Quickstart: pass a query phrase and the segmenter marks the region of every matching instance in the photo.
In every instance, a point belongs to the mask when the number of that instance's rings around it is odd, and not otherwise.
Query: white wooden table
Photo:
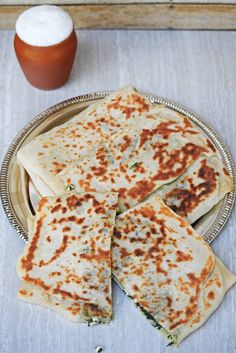
[[[131,82],[139,89],[176,100],[200,114],[218,130],[236,158],[236,32],[162,31],[82,31],[78,33],[79,50],[70,80],[65,86],[57,90],[49,92],[40,91],[31,87],[25,80],[16,60],[12,44],[14,33],[10,31],[0,31],[0,93],[1,121],[0,156],[1,160],[15,134],[34,116],[49,106],[73,96],[94,91],[114,89]],[[15,269],[17,256],[21,253],[24,244],[11,227],[1,208],[0,227],[0,353],[93,353],[96,345],[105,346],[105,353],[143,353],[174,352],[172,347],[165,348],[165,342],[154,329],[130,302],[116,285],[114,287],[114,320],[106,327],[90,327],[70,323],[51,311],[40,307],[23,303],[15,298],[19,284]],[[236,286],[228,292],[222,305],[203,327],[186,339],[181,345],[177,352],[186,353],[236,353]],[[232,272],[236,273],[236,216],[235,211],[222,232],[212,245],[215,252],[225,263]]]

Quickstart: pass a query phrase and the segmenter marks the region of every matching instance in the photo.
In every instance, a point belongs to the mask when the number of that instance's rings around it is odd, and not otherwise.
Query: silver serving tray
[[[31,210],[30,199],[27,205],[23,197],[23,192],[27,192],[28,182],[25,186],[21,181],[20,174],[20,169],[16,161],[16,153],[22,146],[38,135],[49,130],[55,126],[59,125],[66,121],[86,108],[90,104],[107,96],[110,92],[103,92],[99,93],[95,93],[78,96],[57,104],[38,115],[33,119],[20,131],[11,144],[3,160],[0,177],[0,190],[3,207],[10,223],[16,231],[19,236],[26,241],[28,240],[27,218],[31,215]],[[235,176],[236,176],[234,164],[230,153],[228,149],[217,132],[196,114],[186,108],[171,100],[152,95],[146,95],[151,102],[157,104],[163,104],[172,109],[185,115],[190,118],[197,128],[211,140],[217,151],[218,156],[224,163],[229,173],[233,178],[235,186]],[[197,232],[203,236],[205,240],[209,243],[218,235],[226,223],[231,213],[235,198],[235,191],[226,195],[222,201],[193,225]]]

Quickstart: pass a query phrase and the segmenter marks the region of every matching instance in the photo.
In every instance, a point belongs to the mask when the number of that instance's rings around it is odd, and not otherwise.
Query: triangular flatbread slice
[[[65,313],[68,303],[74,313],[74,306],[78,307],[76,318],[77,322],[94,322],[106,322],[110,320],[112,313],[111,284],[111,252],[110,248],[117,206],[117,194],[112,193],[108,194],[87,193],[78,195],[74,193],[54,198],[43,198],[39,204],[36,215],[29,223],[30,234],[29,241],[18,261],[17,270],[20,277],[24,283],[20,293],[23,298],[22,292],[34,289],[32,296],[24,296],[39,302],[42,298],[43,303],[54,306],[58,303],[58,309]]]
[[[226,278],[226,286],[221,285],[219,290],[215,278],[212,285],[209,276],[220,276],[217,264],[215,268],[215,257],[209,245],[194,230],[184,219],[176,214],[169,208],[164,203],[158,196],[153,197],[120,215],[117,219],[114,234],[112,250],[112,271],[117,282],[134,301],[151,322],[155,326],[167,337],[170,342],[177,344],[189,333],[198,327],[196,319],[201,325],[219,304],[225,292],[235,281],[235,277],[228,272],[229,282]],[[208,295],[207,283],[215,293],[209,295],[213,297],[207,313],[204,296]]]
[[[184,218],[191,224],[205,214],[222,199],[223,199],[225,195],[234,189],[233,179],[229,175],[226,168],[219,158],[215,155],[213,156],[203,156],[194,162],[181,176],[171,183],[163,186],[156,191],[155,194],[161,197],[168,206],[178,214]]]

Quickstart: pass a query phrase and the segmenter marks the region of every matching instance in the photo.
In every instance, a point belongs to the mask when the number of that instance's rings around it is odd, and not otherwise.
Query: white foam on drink
[[[63,10],[56,6],[48,5],[43,5],[39,6],[36,6],[29,9],[22,13],[18,18],[16,22],[16,32],[20,39],[30,45],[37,46],[49,46],[57,44],[62,41],[69,37],[73,29],[73,22],[69,14]]]

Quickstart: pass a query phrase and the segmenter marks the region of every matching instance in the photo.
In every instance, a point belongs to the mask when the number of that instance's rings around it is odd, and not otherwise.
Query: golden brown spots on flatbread
[[[139,304],[145,308],[148,304],[147,301],[141,300],[140,299]],[[134,297],[135,299],[135,296]]]
[[[138,291],[139,289],[137,285],[135,284],[132,286],[133,290]]]
[[[96,206],[95,213],[100,214],[105,214],[106,212],[104,207],[102,206],[98,206],[97,208]]]
[[[139,249],[135,249],[134,252],[135,255],[138,256],[143,256],[145,252],[143,250]]]
[[[128,106],[125,102],[122,102],[122,97],[120,96],[115,98],[112,102],[107,105],[107,109],[109,113],[113,110],[117,110],[121,111],[122,114],[125,115],[125,119],[130,119],[133,113],[137,112],[142,113],[149,111],[151,105],[147,103],[144,97],[139,96],[141,95],[135,94],[131,94],[127,102],[128,104],[132,104],[133,106],[132,107]]]
[[[201,318],[201,314],[199,312],[196,317],[192,320],[192,324],[198,324],[199,323]]]
[[[190,229],[187,229],[187,231],[188,235],[192,235],[193,233],[194,232]]]
[[[69,208],[71,210],[79,206],[81,206],[81,202],[79,200],[78,196],[74,195],[70,195],[72,196],[68,196],[66,200],[67,205]]]
[[[207,296],[209,298],[207,299],[214,300],[215,299],[215,295],[214,291],[210,291]]]
[[[33,296],[33,293],[25,290],[26,289],[20,289],[19,292],[22,296],[26,296],[30,297]]]
[[[105,297],[105,298],[109,305],[113,304],[112,303],[112,299],[111,301],[110,297],[106,296],[108,297]]]
[[[80,313],[81,310],[80,305],[79,303],[73,303],[73,305],[69,307],[68,307],[65,309],[71,313],[71,314],[75,316],[76,314],[77,316],[79,312]]]
[[[36,223],[36,229],[33,236],[27,255],[21,259],[21,264],[22,268],[26,270],[27,272],[31,270],[33,266],[33,264],[34,254],[37,248],[37,244],[39,239],[42,228],[42,219],[38,219]]]
[[[106,285],[104,288],[104,292],[106,293],[110,293],[108,292],[110,291],[108,286]]]
[[[135,173],[144,174],[146,173],[146,171],[142,164],[142,162],[139,162],[136,168],[135,169]]]
[[[43,197],[40,201],[38,205],[37,211],[40,212],[41,212],[42,209],[47,202],[47,198],[45,197]]]
[[[59,294],[62,298],[63,299],[69,298],[69,299],[85,301],[85,302],[90,300],[89,299],[85,297],[80,296],[74,293],[74,294],[70,292],[63,290],[58,287],[58,288],[53,289],[53,293],[55,294]]]
[[[66,232],[70,232],[71,231],[71,227],[67,226],[66,226],[62,228],[62,232],[65,233]]]
[[[162,150],[163,153],[157,152],[156,158],[159,162],[160,166],[157,173],[153,178],[153,180],[167,180],[170,178],[174,178],[182,174],[186,169],[190,161],[193,161],[200,157],[205,150],[205,149],[192,143],[187,143],[180,149],[176,149],[169,152]],[[167,155],[167,159],[163,160],[165,155]]]
[[[74,216],[64,217],[63,217],[58,220],[58,224],[66,223],[69,222],[73,222],[78,224],[82,224],[85,220],[85,218],[84,217],[78,218],[77,217],[73,215]]]
[[[55,169],[53,171],[54,174],[57,174],[61,172],[66,166],[66,164],[57,162],[55,161],[52,162],[52,163],[55,167]]]
[[[197,314],[199,296],[203,285],[214,267],[214,259],[209,248],[184,219],[177,215],[165,205],[161,199],[156,196],[149,199],[118,217],[116,223],[116,230],[118,237],[114,236],[114,243],[115,255],[113,259],[113,271],[116,278],[137,302],[161,324],[165,324],[169,330],[174,330],[187,322]],[[201,267],[197,270],[196,252],[191,244],[196,242],[200,245],[201,241],[201,254],[197,254],[202,260]]]
[[[141,147],[147,142],[151,140],[153,136],[158,135],[162,136],[165,140],[169,138],[171,134],[181,133],[183,137],[186,134],[190,134],[194,135],[198,134],[198,132],[190,129],[193,128],[193,127],[190,122],[185,119],[185,124],[186,125],[182,126],[178,124],[174,121],[169,120],[162,122],[161,122],[153,129],[143,129],[143,130],[140,137],[140,147]]]
[[[128,252],[127,251],[125,248],[121,248],[120,250],[121,258],[124,258],[129,256],[132,255]]]
[[[214,168],[207,165],[207,160],[205,159],[201,161],[201,167],[198,172],[198,178],[202,178],[202,182],[194,186],[194,184],[191,177],[184,182],[188,182],[189,189],[175,188],[165,195],[164,201],[168,204],[168,199],[174,198],[180,201],[178,205],[169,205],[175,212],[184,217],[193,210],[201,203],[211,194],[216,190],[217,186],[217,178],[219,174],[215,172]]]
[[[140,208],[139,212],[143,217],[148,218],[150,219],[148,220],[155,221],[156,217],[156,213],[155,210],[151,207],[141,207],[141,210]]]
[[[59,271],[53,271],[55,272],[51,272],[49,275],[50,277],[59,276],[61,275],[61,272]]]
[[[145,271],[141,268],[137,269],[136,269],[132,272],[138,276],[141,276],[143,273]]]
[[[110,251],[105,251],[99,248],[96,254],[80,254],[80,258],[83,259],[90,260],[94,260],[98,262],[106,261],[110,267],[111,258],[110,260]]]
[[[45,290],[48,291],[50,288],[50,286],[45,284],[43,280],[39,278],[31,278],[28,274],[24,276],[23,279],[26,282],[34,285],[38,287],[40,287]]]
[[[223,287],[222,286],[222,284],[219,278],[217,277],[216,279],[216,283],[219,288]]]
[[[119,239],[122,237],[122,233],[115,228],[114,231],[113,235],[115,235],[113,236]]]
[[[229,174],[226,168],[224,166],[223,171],[226,176],[229,176]]]
[[[98,317],[103,315],[104,314],[102,310],[98,305],[94,304],[85,304],[84,306],[84,310],[87,309],[93,314],[91,315],[97,316],[98,316]]]
[[[171,298],[167,296],[166,298],[167,302],[167,307],[169,307],[170,308],[172,304],[172,299]]]
[[[125,142],[121,145],[120,150],[122,152],[124,152],[127,148],[131,146],[132,142],[132,139],[127,135],[123,137],[123,138]]]
[[[55,213],[59,211],[61,209],[61,205],[59,204],[57,205],[56,205],[51,209],[51,213]]]
[[[216,150],[214,146],[210,140],[208,138],[206,142],[207,142],[207,146],[214,154],[216,151]]]
[[[176,261],[179,262],[184,261],[189,262],[187,261],[192,261],[193,259],[192,255],[188,253],[184,253],[183,251],[179,250],[177,250],[176,253]]]
[[[131,94],[131,96],[132,99],[134,104],[136,104],[137,108],[137,110],[141,113],[148,111],[149,111],[150,107],[150,103],[146,101],[146,99],[138,94],[135,93]]]
[[[39,265],[39,267],[46,266],[53,262],[54,261],[63,254],[68,244],[69,237],[66,235],[64,235],[63,238],[62,243],[59,248],[57,248],[54,252],[54,254],[48,261],[40,260]]]

